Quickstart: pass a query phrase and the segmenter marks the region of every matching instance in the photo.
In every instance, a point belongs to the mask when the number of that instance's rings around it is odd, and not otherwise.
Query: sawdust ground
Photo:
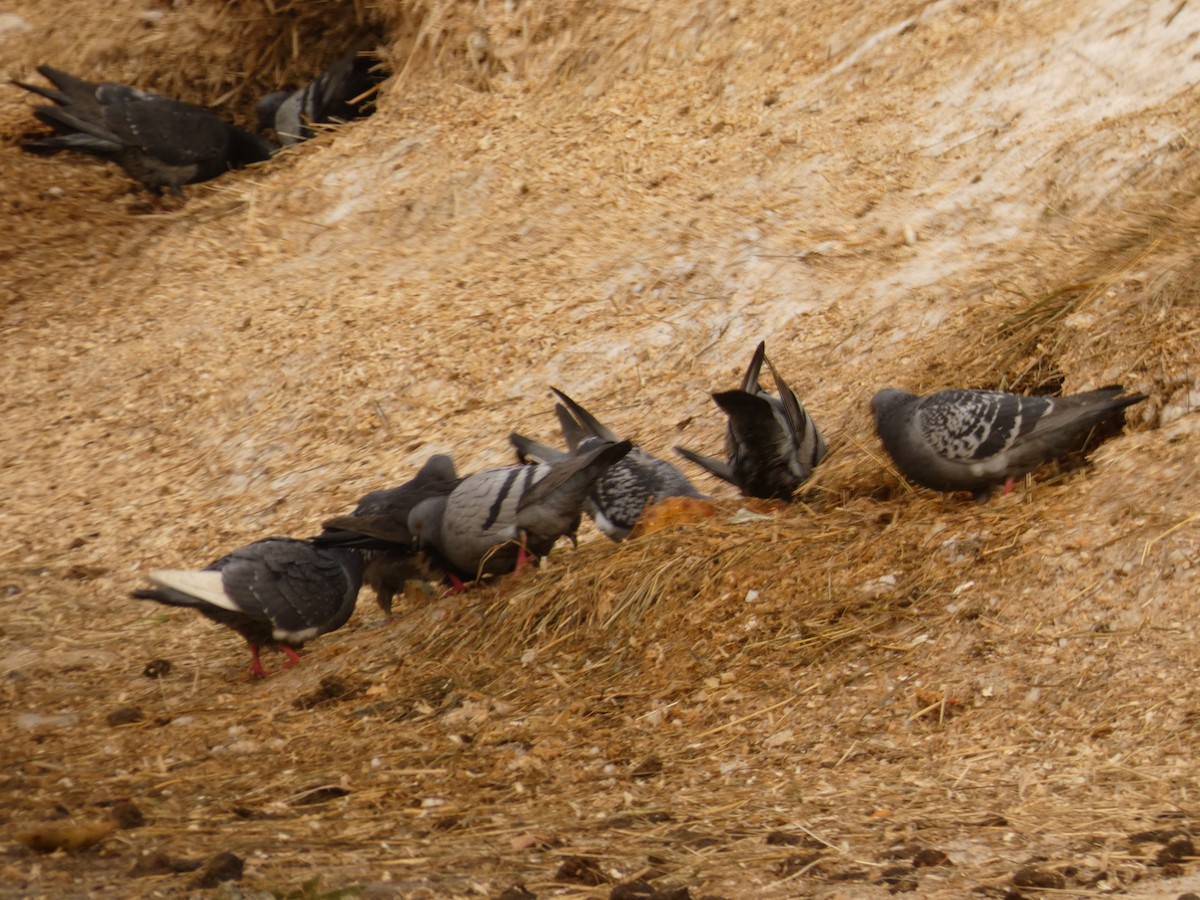
[[[242,891],[310,896],[353,885],[369,896],[493,896],[519,882],[538,896],[608,896],[613,884],[641,878],[703,897],[872,897],[911,887],[921,896],[1003,895],[1016,877],[1079,896],[1194,889],[1188,857],[1163,848],[1190,826],[1196,783],[1197,428],[1196,154],[1192,146],[1197,14],[1188,4],[862,2],[797,12],[792,4],[657,3],[651,6],[383,4],[329,30],[330,57],[348,34],[382,28],[397,72],[375,115],[251,169],[189,190],[186,205],[155,210],[103,163],[26,157],[16,147],[32,120],[19,90],[0,96],[2,310],[0,715],[4,720],[1,884],[12,896],[178,895],[194,876],[162,863],[232,851],[247,861]],[[650,449],[718,449],[722,424],[705,392],[732,385],[761,337],[834,448],[800,505],[750,516],[717,484],[718,513],[617,547],[595,537],[557,552],[539,574],[443,601],[415,592],[389,626],[367,600],[346,628],[311,645],[301,667],[252,684],[236,639],[196,617],[127,600],[147,567],[198,565],[266,533],[307,534],[369,489],[398,482],[432,451],[452,451],[464,470],[507,461],[506,432],[554,433],[546,385],[557,384]],[[953,384],[1075,389],[1114,381],[1151,394],[1091,463],[982,506],[906,488],[887,467],[866,415],[867,398],[887,381],[922,390]],[[113,4],[107,22],[78,4],[52,19],[40,3],[14,3],[29,28],[1,30],[7,77],[28,78],[39,61],[153,86],[246,115],[235,59],[255,86],[304,69],[262,22],[239,32],[206,7]],[[20,839],[63,823],[94,827],[127,798],[147,819],[80,851],[37,854]],[[173,665],[161,680],[142,671],[162,658]]]

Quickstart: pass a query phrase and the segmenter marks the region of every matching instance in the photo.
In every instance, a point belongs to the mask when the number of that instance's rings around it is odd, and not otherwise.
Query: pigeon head
[[[255,107],[259,132],[264,132],[274,127],[275,115],[285,100],[290,96],[290,92],[284,91],[275,91],[265,95],[257,101]]]
[[[440,531],[447,504],[447,495],[437,495],[423,500],[415,505],[409,514],[407,523],[408,529],[417,545],[422,546],[434,543]]]
[[[871,400],[871,408],[877,423],[887,418],[892,412],[916,399],[916,395],[893,388],[886,388],[876,393]]]

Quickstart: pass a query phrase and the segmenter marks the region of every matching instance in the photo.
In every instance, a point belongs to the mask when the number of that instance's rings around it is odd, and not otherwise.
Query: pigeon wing
[[[605,441],[616,443],[620,441],[621,437],[601,423],[584,408],[563,392],[555,387],[551,387],[552,392],[558,397],[565,409],[577,424],[583,428],[591,436],[600,438]],[[577,442],[571,445],[574,450]],[[566,428],[564,423],[564,435],[566,435]],[[564,418],[560,413],[560,422]]]
[[[964,462],[984,462],[1005,453],[1034,430],[1041,419],[1054,408],[1054,402],[1048,398],[1028,397],[993,391],[952,390],[930,395],[918,404],[914,413],[914,424],[931,448],[944,458]]]

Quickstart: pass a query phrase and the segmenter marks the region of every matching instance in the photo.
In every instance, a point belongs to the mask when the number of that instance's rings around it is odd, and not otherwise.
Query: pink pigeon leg
[[[280,645],[280,650],[286,654],[289,658],[288,662],[283,664],[283,668],[291,668],[300,662],[301,658],[299,654],[292,648],[285,645]]]
[[[1010,476],[1006,481],[1004,485],[1003,492],[1006,495],[1012,492],[1016,483],[1016,476]]]
[[[267,674],[262,664],[259,654],[259,646],[253,642],[248,642],[252,655],[252,662],[250,666],[250,671],[251,677],[262,678],[266,678]]]
[[[514,570],[514,574],[520,574],[528,565],[532,558],[528,553],[526,546],[524,533],[523,532],[518,543],[518,553],[516,563]]]

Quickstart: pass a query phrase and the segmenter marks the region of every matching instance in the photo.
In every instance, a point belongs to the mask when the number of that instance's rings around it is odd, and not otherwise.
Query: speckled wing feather
[[[948,459],[986,460],[1006,451],[1035,428],[1038,421],[1054,408],[1053,400],[1040,397],[1024,397],[1002,392],[984,391],[950,390],[930,396],[916,406],[915,423],[934,451]]]
[[[601,531],[614,541],[621,541],[630,534],[648,504],[675,496],[698,497],[703,496],[677,467],[635,445],[625,456],[610,467],[596,480],[585,504],[585,510]],[[587,450],[607,442],[618,443],[622,438],[602,423],[586,409],[562,391],[551,387],[559,402],[555,408],[564,437],[573,451]]]

